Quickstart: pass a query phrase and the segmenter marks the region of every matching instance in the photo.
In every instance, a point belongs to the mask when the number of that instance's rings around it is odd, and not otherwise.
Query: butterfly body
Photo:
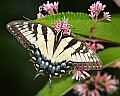
[[[30,21],[18,20],[19,21],[14,21],[7,24],[7,28],[13,36],[15,36],[20,43],[29,50],[30,56],[31,56],[31,60],[34,64],[34,66],[37,72],[36,77],[41,74],[49,73],[51,78],[55,76],[59,77],[64,73],[69,72],[72,70],[78,69],[81,70],[100,70],[102,67],[102,63],[100,59],[95,52],[84,43],[85,42],[80,41],[72,36],[63,34],[61,30],[61,32],[56,32],[54,28],[41,23],[31,22]]]

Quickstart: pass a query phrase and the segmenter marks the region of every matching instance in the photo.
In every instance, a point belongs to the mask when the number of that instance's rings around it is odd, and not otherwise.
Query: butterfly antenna
[[[30,19],[24,16],[22,17],[24,18],[29,21],[30,21]]]

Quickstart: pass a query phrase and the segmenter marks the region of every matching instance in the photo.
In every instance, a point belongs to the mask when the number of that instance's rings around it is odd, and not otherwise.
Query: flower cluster
[[[94,86],[93,82],[84,82],[86,83],[81,83],[75,86],[74,89],[74,93],[78,94],[78,96],[100,96],[100,94],[98,90],[96,90],[95,85]]]
[[[107,5],[101,5],[103,4],[99,2],[101,1],[97,1],[96,3],[92,4],[88,10],[89,12],[90,10],[90,14],[89,15],[92,19],[94,23],[94,25],[95,26],[91,27],[90,32],[90,37],[89,35],[90,39],[92,35],[94,30],[96,29],[96,26],[97,22],[98,22],[102,20],[106,20],[111,21],[110,17],[111,19],[111,15],[109,15],[109,12],[103,12],[103,18],[102,19],[98,19],[98,17],[101,11],[103,11],[106,6]]]
[[[111,76],[113,75],[108,75],[108,73],[105,73],[102,75],[99,70],[96,75],[91,77],[90,80],[88,80],[83,83],[81,83],[77,85],[74,87],[75,93],[78,93],[79,95],[86,96],[101,96],[100,92],[105,92],[109,94],[113,93],[114,92],[118,89],[117,86],[119,83],[119,81],[113,77]]]
[[[111,19],[111,15],[109,15],[109,12],[103,12],[103,16],[104,18],[102,19],[105,19],[109,21],[111,21],[110,17]]]
[[[37,15],[37,18],[41,18],[44,17],[44,16],[40,11]]]
[[[89,17],[90,16],[93,20],[96,16],[96,21],[98,18],[98,16],[101,11],[103,11],[106,6],[107,5],[101,5],[103,4],[99,2],[101,1],[97,1],[97,2],[91,5],[90,7],[91,8],[87,10],[90,11]],[[110,21],[111,16],[110,18],[111,15],[109,15],[109,12],[103,12],[103,18],[101,19],[105,19]]]
[[[63,32],[63,34],[66,34],[70,35],[71,33],[70,25],[68,23],[68,19],[63,18],[65,19],[59,20],[59,21],[54,23],[55,29],[57,32]]]
[[[56,13],[58,13],[58,6],[59,2],[49,3],[49,1],[47,1],[47,4],[43,4],[43,5],[39,7],[39,13],[37,14],[37,18],[41,18],[45,16],[43,15],[52,15]]]
[[[101,44],[97,43],[97,41],[95,40],[91,42],[86,42],[87,45],[96,52],[98,51],[96,50],[103,49],[104,49],[104,46]]]

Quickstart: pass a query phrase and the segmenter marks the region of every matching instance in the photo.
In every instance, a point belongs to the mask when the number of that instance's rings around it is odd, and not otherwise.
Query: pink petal
[[[106,20],[110,21],[112,20],[110,20],[111,16],[110,14],[109,16],[109,12],[103,12],[103,16]]]
[[[104,49],[104,46],[101,44],[97,43],[97,49]]]
[[[111,86],[106,86],[106,90],[108,93],[112,93],[117,90],[117,87],[113,85],[109,85]]]
[[[94,92],[95,96],[100,96],[100,93],[96,90],[94,90]]]
[[[88,77],[90,77],[90,74],[86,72],[83,70],[82,69],[83,74],[84,74]]]
[[[112,76],[113,75],[109,75],[104,79],[109,80],[110,80]]]
[[[37,18],[41,18],[45,16],[43,14],[39,12],[37,15]]]
[[[115,85],[119,84],[119,81],[115,79],[112,79],[110,80],[106,83],[112,85],[110,84]]]
[[[103,73],[105,74],[101,77],[105,78],[109,75],[107,73]]]
[[[115,66],[119,68],[120,66],[120,61],[117,61],[115,64]]]
[[[95,77],[95,81],[97,82],[101,76],[100,73],[100,71],[98,71],[96,76]]]

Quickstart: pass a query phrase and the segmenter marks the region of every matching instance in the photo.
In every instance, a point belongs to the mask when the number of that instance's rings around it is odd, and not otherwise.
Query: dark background
[[[46,0],[0,0],[0,96],[34,96],[44,85],[47,81],[48,80],[48,76],[47,75],[43,77],[44,76],[40,76],[35,80],[33,80],[35,72],[32,62],[29,61],[29,55],[27,50],[21,45],[19,43],[6,29],[6,24],[11,21],[20,19],[24,19],[23,16],[27,17],[30,19],[36,19],[36,15],[38,12],[38,8],[41,3],[46,2]],[[94,2],[96,2],[96,0],[59,0],[60,4],[59,5],[59,12],[74,11],[74,12],[78,11],[88,13],[88,9],[90,5]],[[107,5],[107,8],[106,6],[105,11],[109,11],[112,14],[119,13],[120,11],[119,7],[111,0],[101,0],[102,3]],[[49,0],[52,1],[56,1],[54,0]]]

